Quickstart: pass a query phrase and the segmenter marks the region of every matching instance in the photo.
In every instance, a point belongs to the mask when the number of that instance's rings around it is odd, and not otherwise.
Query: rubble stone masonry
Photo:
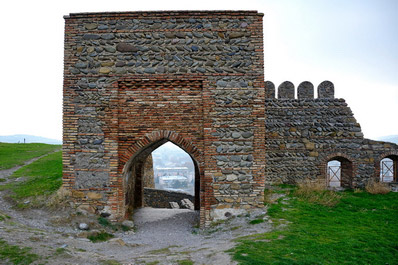
[[[318,98],[314,98],[314,86],[308,81],[300,83],[296,91],[299,98],[295,99],[295,86],[290,82],[284,82],[277,89],[279,98],[275,98],[275,87],[272,82],[266,81],[266,97],[265,101],[266,111],[266,183],[295,183],[307,179],[319,179],[326,182],[326,170],[328,161],[343,159],[352,165],[350,178],[347,183],[347,187],[363,187],[371,179],[378,180],[380,173],[380,161],[384,158],[390,156],[397,164],[398,146],[392,143],[369,140],[364,138],[359,124],[344,99],[334,98],[334,84],[328,81],[322,82],[318,87]]]
[[[173,11],[167,12],[82,13],[65,16],[64,101],[64,186],[74,191],[76,203],[94,204],[99,210],[105,208],[111,211],[113,219],[124,219],[127,210],[126,197],[141,189],[138,176],[135,182],[131,180],[136,172],[130,169],[139,154],[151,151],[166,140],[172,141],[190,154],[198,168],[197,183],[202,225],[208,224],[218,212],[243,208],[263,207],[263,199],[265,164],[265,124],[262,14],[255,11]],[[100,194],[93,201],[87,197],[88,192]]]

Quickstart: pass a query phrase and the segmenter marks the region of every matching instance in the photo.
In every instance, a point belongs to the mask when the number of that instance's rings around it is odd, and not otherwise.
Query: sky
[[[4,1],[0,4],[2,12],[0,19],[1,38],[0,47],[1,80],[0,89],[0,135],[29,134],[62,140],[62,103],[64,15],[80,12],[170,10],[257,10],[264,14],[265,79],[273,82],[277,86],[284,81],[292,81],[296,87],[303,81],[311,81],[315,87],[324,80],[332,81],[335,86],[335,96],[346,100],[363,130],[365,137],[375,139],[382,136],[398,134],[398,124],[396,116],[398,104],[398,0],[264,0],[226,1],[222,0],[180,1],[136,1],[70,0],[66,1],[28,0]]]

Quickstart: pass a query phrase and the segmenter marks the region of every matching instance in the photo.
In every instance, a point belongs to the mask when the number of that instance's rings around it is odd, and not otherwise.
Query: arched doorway
[[[126,210],[127,214],[131,214],[133,210],[144,206],[144,188],[149,185],[150,181],[147,180],[148,176],[148,165],[152,152],[154,151],[166,143],[172,143],[189,155],[193,163],[194,171],[192,178],[193,184],[194,202],[193,202],[195,210],[200,210],[200,172],[198,163],[195,158],[184,149],[184,147],[166,138],[164,138],[148,144],[136,152],[125,165],[123,172],[124,191]],[[156,187],[156,182],[160,180],[155,178],[153,175],[153,186]],[[172,189],[173,185],[168,188]]]
[[[388,155],[390,156],[385,156],[380,162],[380,181],[389,183],[394,182],[398,182],[398,172],[397,174],[398,166],[398,156],[396,155]]]
[[[351,188],[352,186],[353,170],[353,166],[352,162],[348,159],[342,156],[335,156],[328,160],[326,168],[326,183],[328,187],[335,188],[340,188],[338,187],[347,188]]]

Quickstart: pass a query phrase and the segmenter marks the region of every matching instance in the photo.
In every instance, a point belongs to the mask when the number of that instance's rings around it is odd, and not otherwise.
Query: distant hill
[[[378,140],[389,142],[391,142],[397,144],[398,144],[398,135],[391,135],[389,136],[379,137]]]
[[[11,143],[24,143],[24,138],[26,143],[40,143],[51,144],[55,144],[57,145],[62,144],[62,141],[61,140],[51,139],[43,137],[30,135],[18,134],[17,135],[1,136],[0,137],[0,142]]]

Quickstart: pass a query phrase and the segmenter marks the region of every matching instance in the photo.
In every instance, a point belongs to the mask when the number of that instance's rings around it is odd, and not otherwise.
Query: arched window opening
[[[333,158],[328,161],[327,166],[327,186],[333,188],[351,188],[352,186],[353,166],[351,161],[346,158],[338,156]]]
[[[398,182],[397,172],[398,164],[398,156],[394,155],[393,155],[383,158],[380,162],[380,181],[383,182],[389,183],[394,182]]]

